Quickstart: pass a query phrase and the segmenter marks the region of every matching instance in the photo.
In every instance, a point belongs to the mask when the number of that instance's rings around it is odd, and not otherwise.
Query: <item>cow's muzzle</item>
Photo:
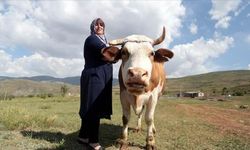
[[[145,93],[147,85],[143,82],[139,83],[141,82],[128,82],[126,83],[127,87],[127,91],[132,94],[135,95],[139,95],[143,93]]]
[[[141,81],[133,82],[131,81],[130,83],[129,81],[126,83],[129,88],[133,88],[142,89],[146,87],[148,85],[146,83],[142,81],[140,82]]]
[[[126,83],[127,87],[129,92],[133,93],[137,93],[139,94],[144,92],[146,87],[147,87],[148,84],[147,84],[148,72],[146,70],[139,68],[131,68],[133,69],[128,69],[127,76],[128,74],[128,79]]]

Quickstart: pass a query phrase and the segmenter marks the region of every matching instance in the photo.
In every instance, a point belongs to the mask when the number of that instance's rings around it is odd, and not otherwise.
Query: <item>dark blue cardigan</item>
[[[85,40],[84,49],[85,66],[82,72],[80,86],[80,97],[81,101],[79,114],[83,119],[86,114],[90,114],[96,116],[100,118],[105,118],[110,119],[112,112],[112,75],[113,69],[111,64],[102,60],[101,49],[107,47],[96,35],[92,34]]]

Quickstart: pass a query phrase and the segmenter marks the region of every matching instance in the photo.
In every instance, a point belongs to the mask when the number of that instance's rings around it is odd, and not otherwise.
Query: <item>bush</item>
[[[61,88],[61,95],[64,97],[68,91],[70,89],[66,86],[68,85],[62,85]]]
[[[234,96],[244,96],[244,93],[241,91],[237,91],[232,94]]]
[[[47,94],[45,93],[43,93],[36,96],[39,97],[43,99],[46,99],[47,98]]]
[[[47,96],[50,97],[54,97],[54,94],[50,93],[49,92]]]
[[[30,94],[26,97],[33,98],[35,96],[31,94]]]

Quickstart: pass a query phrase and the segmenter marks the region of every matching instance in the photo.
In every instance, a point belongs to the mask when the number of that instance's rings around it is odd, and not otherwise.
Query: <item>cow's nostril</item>
[[[134,73],[132,69],[129,69],[128,71],[128,75],[131,77],[135,76],[134,75]]]
[[[128,76],[130,77],[134,77],[132,78],[136,77],[139,78],[143,77],[147,77],[148,76],[148,72],[140,68],[134,68],[132,69],[128,69]]]
[[[145,76],[149,75],[148,74],[148,72],[146,72],[142,74],[142,77]]]

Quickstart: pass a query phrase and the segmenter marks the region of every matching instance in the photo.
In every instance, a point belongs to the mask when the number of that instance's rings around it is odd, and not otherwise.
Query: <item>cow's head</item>
[[[150,83],[151,76],[153,67],[153,63],[163,63],[169,60],[168,59],[173,57],[173,53],[170,50],[161,48],[155,51],[154,50],[153,46],[159,44],[164,40],[165,36],[165,28],[163,28],[163,33],[158,39],[154,40],[142,35],[132,35],[127,37],[123,39],[114,40],[110,42],[111,47],[104,49],[103,54],[106,60],[111,61],[116,61],[120,59],[122,60],[121,68],[120,69],[123,83],[128,91],[134,95],[137,95],[145,92]],[[113,47],[116,45],[121,45],[121,48]]]

